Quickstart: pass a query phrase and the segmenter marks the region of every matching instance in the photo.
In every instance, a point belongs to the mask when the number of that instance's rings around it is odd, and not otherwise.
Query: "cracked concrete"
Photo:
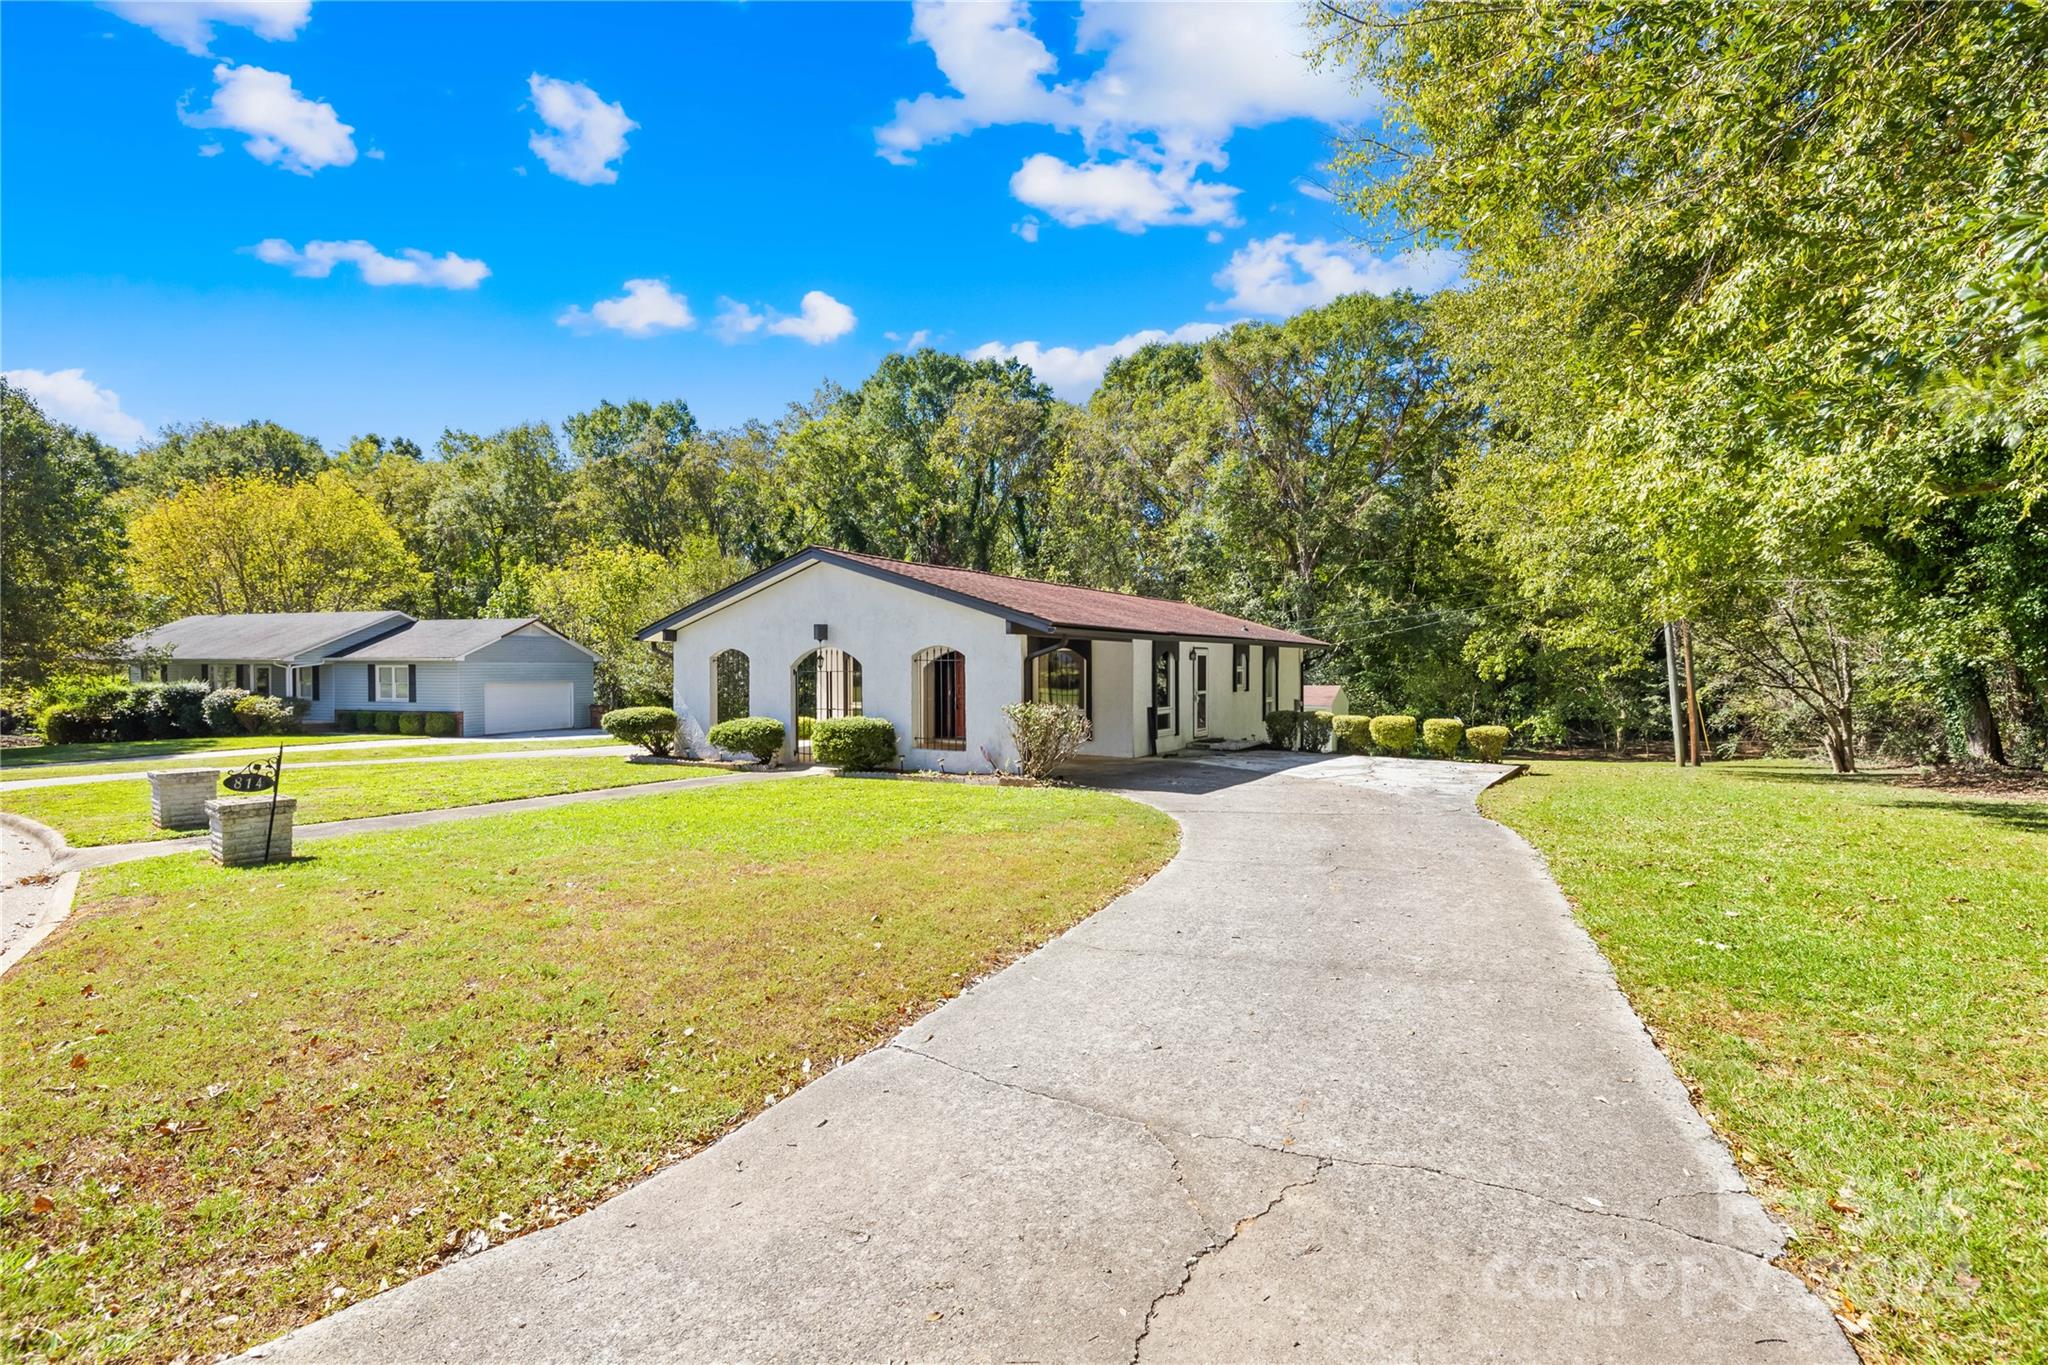
[[[974,1360],[1855,1360],[1824,1306],[1772,1261],[1783,1241],[1635,1018],[1533,853],[1471,806],[1492,772],[1477,766],[1261,755],[1092,768],[1085,779],[1156,803],[1183,822],[1183,853],[1153,880],[1052,944],[913,1025],[895,1042],[826,1075],[703,1152],[582,1216],[399,1287],[252,1353],[273,1360],[969,1359]]]

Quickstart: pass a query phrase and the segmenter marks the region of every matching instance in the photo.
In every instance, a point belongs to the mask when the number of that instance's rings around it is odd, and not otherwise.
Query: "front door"
[[[1159,753],[1159,736],[1177,734],[1174,699],[1179,651],[1177,641],[1154,641],[1153,646],[1153,702],[1148,714],[1149,753]]]
[[[1206,707],[1208,688],[1208,654],[1206,650],[1193,650],[1191,654],[1193,669],[1193,692],[1194,732],[1197,738],[1206,735],[1208,729]]]

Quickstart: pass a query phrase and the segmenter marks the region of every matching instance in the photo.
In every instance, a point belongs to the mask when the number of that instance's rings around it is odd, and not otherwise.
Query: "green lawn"
[[[537,749],[565,749],[618,747],[618,740],[603,738],[450,743],[445,740],[390,737],[374,748],[287,753],[287,766],[372,759],[382,757],[459,757]],[[12,781],[109,774],[144,775],[151,770],[215,766],[236,767],[248,759],[225,759],[180,750],[183,756],[100,762],[72,762],[55,769],[47,763],[16,767],[10,758],[0,770],[0,785]],[[226,748],[234,750],[275,750],[278,737],[246,737]],[[304,740],[374,742],[380,736],[359,734],[346,736],[286,737],[287,744]],[[22,751],[0,749],[0,755]]]
[[[291,865],[227,871],[188,855],[88,872],[75,916],[0,985],[13,1060],[0,1075],[0,1318],[12,1356],[198,1358],[242,1348],[442,1263],[467,1233],[486,1228],[492,1240],[557,1221],[709,1141],[765,1104],[878,1042],[976,977],[1066,928],[1163,863],[1177,843],[1174,822],[1149,808],[1095,792],[814,779],[710,789],[323,842]]]
[[[56,745],[42,744],[0,748],[0,765],[8,769],[37,767],[65,763],[157,758],[227,749],[316,745],[378,737],[350,732],[337,732],[274,736],[235,735],[135,741],[91,742]]]
[[[1906,1360],[2042,1359],[2048,1337],[2048,803],[1958,798],[1782,763],[1726,763],[1687,773],[1665,765],[1538,761],[1528,776],[1486,793],[1482,807],[1540,848],[1627,992],[1756,1189],[1797,1231],[1787,1261],[1870,1324],[1858,1345],[1871,1358]]]
[[[718,775],[719,769],[689,765],[636,765],[619,756],[542,758],[447,764],[377,764],[362,766],[293,766],[288,756],[281,793],[297,798],[296,823],[302,824],[440,808],[564,792]],[[0,808],[55,828],[77,847],[185,836],[200,831],[155,829],[150,823],[148,783],[123,781],[13,790],[0,787]]]

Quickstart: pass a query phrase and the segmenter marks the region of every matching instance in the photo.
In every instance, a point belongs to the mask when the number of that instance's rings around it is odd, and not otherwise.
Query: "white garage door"
[[[573,726],[573,684],[568,681],[543,682],[490,682],[485,685],[483,734],[500,734],[523,731],[567,729]]]

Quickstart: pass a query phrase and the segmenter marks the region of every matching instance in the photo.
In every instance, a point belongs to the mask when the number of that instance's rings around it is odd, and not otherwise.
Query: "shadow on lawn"
[[[1915,771],[1837,774],[1817,769],[1811,771],[1739,770],[1735,775],[1742,781],[1778,784],[1845,787],[1919,793],[1919,799],[1886,801],[1879,803],[1894,809],[1940,809],[1987,820],[2029,833],[2048,833],[2048,775],[2009,771],[1958,770],[1952,773]]]

